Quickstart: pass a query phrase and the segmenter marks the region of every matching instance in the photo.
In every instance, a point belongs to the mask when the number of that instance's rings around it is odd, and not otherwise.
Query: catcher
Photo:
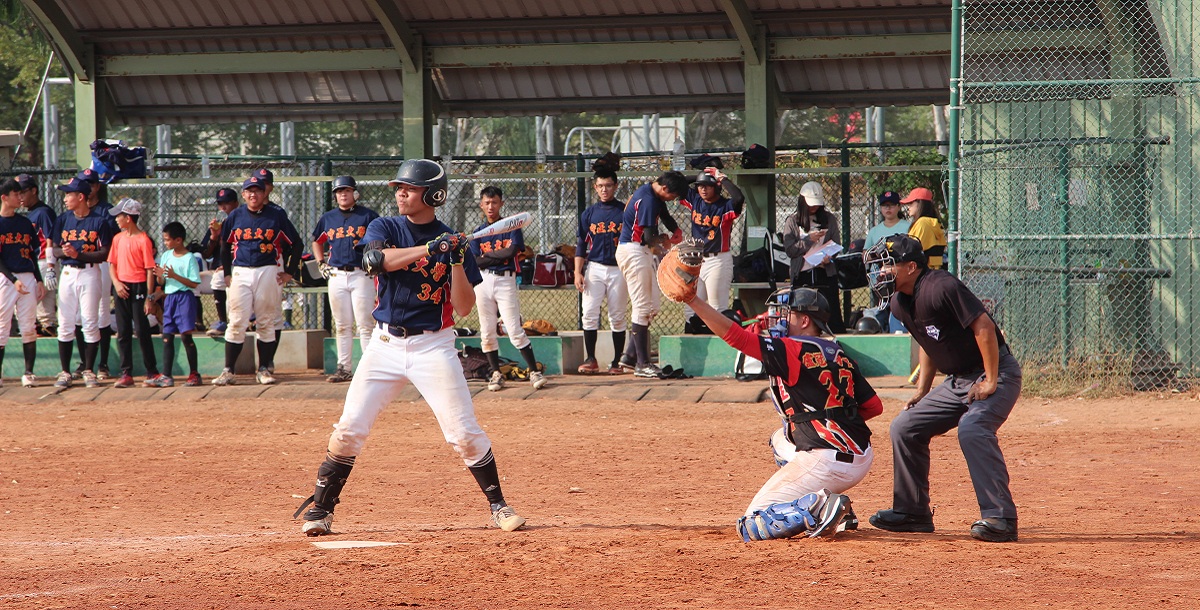
[[[869,428],[864,421],[882,413],[882,402],[851,360],[841,349],[829,331],[830,306],[823,296],[811,288],[783,289],[770,296],[766,320],[744,330],[696,295],[695,281],[701,262],[700,245],[690,240],[671,250],[660,264],[658,281],[666,298],[688,304],[713,332],[735,349],[761,361],[769,375],[773,403],[784,424],[769,439],[779,469],[760,489],[736,524],[743,541],[785,538],[804,534],[810,537],[833,537],[840,531],[857,529],[858,521],[844,492],[864,479],[873,461]]]

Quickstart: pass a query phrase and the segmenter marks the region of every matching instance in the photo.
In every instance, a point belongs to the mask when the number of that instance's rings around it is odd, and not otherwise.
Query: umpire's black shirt
[[[970,326],[980,315],[990,315],[980,300],[958,279],[945,270],[927,269],[918,277],[911,296],[897,292],[890,302],[890,310],[910,332],[912,337],[931,358],[939,370],[948,375],[960,375],[983,370],[983,358]],[[998,347],[1004,348],[1006,343],[997,325]]]

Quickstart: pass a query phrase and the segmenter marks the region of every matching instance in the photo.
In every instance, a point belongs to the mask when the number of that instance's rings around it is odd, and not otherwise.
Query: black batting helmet
[[[719,187],[720,183],[713,174],[701,172],[693,182],[693,186],[697,187],[702,186],[708,186]]]
[[[878,319],[870,315],[863,315],[857,323],[854,331],[858,334],[878,334],[882,333],[882,327]]]
[[[406,184],[427,189],[423,195],[423,202],[430,207],[438,207],[446,203],[448,191],[448,179],[442,166],[435,162],[427,159],[411,159],[404,162],[398,170],[395,178],[388,183],[394,188],[401,184]]]

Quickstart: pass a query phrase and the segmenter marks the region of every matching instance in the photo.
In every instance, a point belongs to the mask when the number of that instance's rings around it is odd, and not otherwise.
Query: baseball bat
[[[471,241],[523,228],[531,224],[533,219],[530,212],[522,212],[517,214],[507,217],[501,219],[471,234],[466,236],[467,240]],[[438,246],[440,252],[448,252],[450,248],[450,244],[446,243]]]

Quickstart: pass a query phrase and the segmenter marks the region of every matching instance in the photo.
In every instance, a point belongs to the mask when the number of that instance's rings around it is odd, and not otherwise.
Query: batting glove
[[[52,268],[48,268],[43,275],[43,284],[46,290],[51,291],[57,290],[58,282],[56,271]]]
[[[333,268],[326,262],[321,261],[318,266],[319,271],[323,278],[327,279],[327,280],[331,277]]]
[[[454,251],[465,245],[466,240],[464,235],[446,232],[440,235],[426,244],[428,252],[430,256],[447,253]]]
[[[467,251],[467,241],[464,239],[455,249],[451,251],[450,262],[452,266],[462,265],[465,259]]]

